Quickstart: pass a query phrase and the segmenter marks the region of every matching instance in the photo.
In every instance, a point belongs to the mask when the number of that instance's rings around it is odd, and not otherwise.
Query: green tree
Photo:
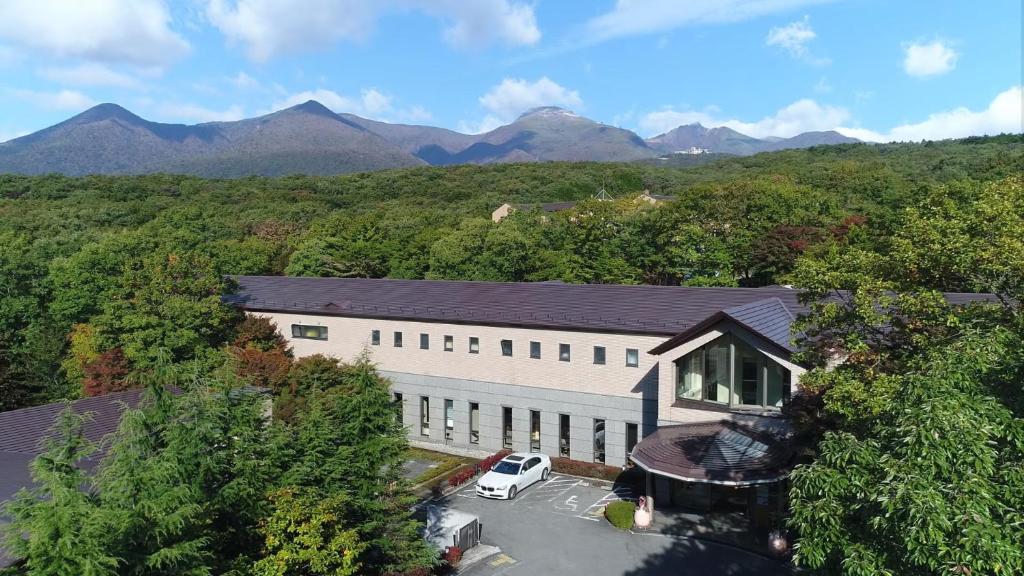
[[[109,532],[96,497],[88,492],[89,480],[81,466],[96,450],[84,437],[81,430],[88,417],[76,414],[69,406],[63,411],[46,440],[44,451],[30,464],[34,487],[21,490],[7,506],[3,514],[11,519],[9,524],[0,524],[0,532],[8,554],[24,561],[25,571],[33,576],[63,576],[69,574],[80,574],[84,576],[116,576],[119,559],[111,553]]]
[[[814,369],[802,381],[809,394],[822,396],[826,428],[814,463],[798,467],[793,476],[791,525],[798,533],[796,563],[818,573],[851,575],[1014,574],[1024,571],[1024,404],[1019,388],[1024,372],[1023,268],[1020,264],[1024,238],[1024,190],[1018,177],[985,186],[980,192],[959,197],[935,195],[919,207],[905,211],[901,228],[878,252],[859,247],[833,245],[816,250],[798,263],[793,281],[807,288],[813,314],[803,324],[808,360],[820,364],[839,354],[845,361],[833,370]],[[967,289],[992,291],[992,302],[966,305],[946,299],[936,290]]]
[[[265,536],[266,556],[255,563],[253,573],[257,576],[347,576],[359,574],[362,567],[359,561],[367,546],[361,543],[356,529],[346,527],[345,521],[349,516],[350,499],[342,492],[326,495],[310,489],[283,489],[272,495],[273,512],[263,525],[262,531]]]

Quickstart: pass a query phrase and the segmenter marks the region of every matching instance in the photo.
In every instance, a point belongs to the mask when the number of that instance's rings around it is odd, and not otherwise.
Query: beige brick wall
[[[646,353],[667,338],[646,336],[420,322],[370,319],[283,313],[259,313],[275,322],[281,332],[289,341],[297,357],[320,353],[350,361],[365,349],[380,369],[399,372],[628,397],[641,397],[640,381],[650,370],[657,372],[658,358]],[[328,341],[292,339],[291,324],[328,326]],[[593,365],[593,346],[604,346],[606,350],[606,365]],[[636,348],[639,352],[639,367],[626,367],[626,348]],[[560,343],[571,344],[571,362],[562,362],[557,357]],[[542,359],[529,358],[529,341],[541,342]],[[501,356],[501,339],[513,340],[513,357]],[[480,338],[479,354],[469,354],[468,349],[471,335]],[[443,351],[444,335],[454,336],[454,352]],[[370,346],[371,332],[374,328],[381,331],[380,346]],[[430,349],[419,349],[420,333],[430,334]],[[393,347],[394,331],[403,331],[403,348]]]

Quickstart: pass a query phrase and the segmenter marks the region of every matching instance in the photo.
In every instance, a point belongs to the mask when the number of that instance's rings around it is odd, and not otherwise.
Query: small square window
[[[513,345],[511,340],[501,340],[501,351],[503,356],[513,356]]]
[[[474,354],[479,353],[479,337],[469,337],[469,353]]]
[[[452,335],[444,335],[444,351],[452,352],[454,348],[454,339]]]
[[[541,359],[541,346],[540,342],[532,341],[530,343],[530,358],[537,359]]]
[[[626,349],[626,367],[638,367],[639,362],[639,358],[638,349]]]
[[[380,330],[371,330],[371,345],[376,345],[374,346],[380,345]]]
[[[559,344],[559,360],[561,361],[570,362],[570,344]]]
[[[425,350],[429,349],[429,335],[425,333],[420,333],[420,340],[419,345],[420,349],[424,349]]]
[[[605,347],[599,346],[595,346],[593,352],[594,354],[593,359],[593,363],[597,365],[604,365],[606,358],[606,352]]]
[[[393,337],[393,347],[403,347],[403,333],[395,331]]]

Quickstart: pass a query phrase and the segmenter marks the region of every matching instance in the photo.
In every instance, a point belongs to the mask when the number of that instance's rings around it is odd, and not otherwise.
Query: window
[[[601,419],[594,419],[593,444],[593,454],[594,462],[605,464],[605,420]]]
[[[397,392],[393,394],[393,405],[395,409],[396,413],[396,418],[399,423],[403,423],[403,414],[404,410],[403,401],[403,394]]]
[[[540,342],[531,341],[529,347],[530,345],[530,350],[529,354],[530,358],[535,359],[541,359],[541,346]]]
[[[599,346],[595,346],[593,350],[593,363],[597,365],[604,365],[605,363],[606,351],[605,347]]]
[[[469,422],[470,420],[469,429],[469,442],[472,444],[479,444],[479,403],[475,402],[469,402]]]
[[[638,442],[638,425],[635,423],[626,423],[626,455],[627,461],[630,456],[633,449]]]
[[[639,362],[639,358],[638,349],[626,349],[626,367],[638,367]]]
[[[559,344],[559,360],[561,361],[570,362],[570,344]]]
[[[453,440],[454,426],[454,401],[450,399],[445,399],[444,404],[445,435],[445,440],[449,441]]]
[[[502,417],[503,425],[502,423],[503,437],[503,447],[506,448],[511,449],[513,444],[512,439],[512,407],[502,407]]]
[[[697,400],[732,406],[763,407],[780,407],[788,400],[791,390],[791,372],[743,341],[727,334],[693,351],[676,361],[676,398],[686,400]]]
[[[513,344],[511,340],[501,340],[500,344],[501,346],[501,350],[502,356],[513,356]]]
[[[444,335],[444,351],[452,352],[454,348],[454,341],[453,336],[449,335]]]
[[[474,354],[479,353],[479,337],[469,337],[469,353]]]
[[[420,426],[421,430],[420,432],[422,436],[429,436],[430,423],[429,406],[429,397],[421,396],[420,399]]]
[[[326,326],[317,326],[292,324],[292,334],[293,338],[321,340],[328,340],[328,330]]]
[[[380,345],[380,330],[371,330],[371,345],[375,346]]]
[[[420,349],[426,350],[429,349],[429,335],[425,333],[420,333],[419,344]]]
[[[541,428],[540,411],[532,410],[530,412],[530,452],[540,452],[541,446]]]
[[[570,455],[570,416],[567,414],[559,414],[559,456],[568,458]]]
[[[396,331],[393,335],[393,347],[399,348],[403,346],[403,333]]]

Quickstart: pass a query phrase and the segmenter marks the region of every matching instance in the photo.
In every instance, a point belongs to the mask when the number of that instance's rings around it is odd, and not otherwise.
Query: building
[[[575,201],[556,202],[535,204],[516,204],[504,203],[493,211],[491,215],[492,222],[498,223],[515,211],[529,211],[535,209],[547,214],[574,209],[579,202]],[[636,200],[654,205],[673,200],[676,198],[669,195],[651,194],[647,189],[636,196]],[[602,189],[594,198],[603,201],[614,199]]]
[[[780,411],[805,369],[791,361],[790,324],[803,309],[794,290],[783,288],[722,288],[267,277],[238,277],[238,293],[228,299],[250,313],[267,317],[277,325],[298,356],[322,354],[350,360],[365,352],[390,381],[412,444],[455,453],[484,454],[506,448],[622,467],[633,453],[638,464],[666,482],[659,490],[686,500],[688,491],[670,484],[715,483],[723,473],[733,487],[782,479],[789,460],[764,462],[756,441],[785,437],[788,429]],[[703,471],[686,477],[678,473],[683,460],[664,463],[649,454],[665,454],[666,446],[646,446],[667,432],[683,430],[711,442],[714,450],[733,449],[725,460],[691,459]]]

